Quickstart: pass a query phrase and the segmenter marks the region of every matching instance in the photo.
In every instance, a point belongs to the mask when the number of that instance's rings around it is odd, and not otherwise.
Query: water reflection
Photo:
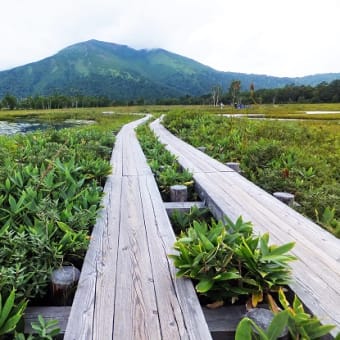
[[[32,132],[38,130],[44,130],[53,128],[58,130],[64,128],[71,127],[79,125],[91,124],[95,123],[94,121],[84,120],[65,120],[67,121],[50,123],[34,121],[36,122],[26,121],[15,121],[17,122],[0,121],[0,135],[10,135],[18,133],[25,133]]]

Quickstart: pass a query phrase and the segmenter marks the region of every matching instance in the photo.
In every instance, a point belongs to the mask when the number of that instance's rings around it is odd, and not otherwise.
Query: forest
[[[315,103],[336,103],[340,102],[340,80],[335,80],[329,83],[322,82],[316,86],[297,85],[291,84],[282,88],[268,89],[260,89],[256,90],[256,84],[252,83],[248,91],[242,91],[241,80],[233,80],[228,89],[224,89],[219,84],[212,87],[211,92],[200,96],[194,96],[188,95],[176,98],[167,97],[152,101],[141,98],[134,100],[112,100],[105,96],[88,96],[79,94],[70,96],[59,93],[47,96],[30,96],[26,98],[18,98],[12,94],[8,93],[0,99],[0,109],[50,109],[92,107],[102,107],[128,105],[146,105],[150,104],[167,105],[211,105],[215,106],[222,105],[232,105],[236,107],[243,107],[244,105],[259,104],[279,104],[298,103],[302,104]]]

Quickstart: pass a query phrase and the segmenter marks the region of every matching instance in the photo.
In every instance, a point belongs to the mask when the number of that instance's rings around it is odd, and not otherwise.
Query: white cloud
[[[93,38],[101,40],[125,44],[137,48],[149,48],[160,47],[187,56],[219,70],[285,76],[297,76],[316,73],[331,72],[340,72],[340,47],[338,41],[340,30],[337,17],[340,12],[340,2],[336,0],[277,0],[240,0],[236,1],[214,0],[207,1],[189,0],[71,0],[5,0],[2,4],[2,16],[0,22],[1,42],[0,69],[5,69],[38,60],[51,55],[68,45]]]

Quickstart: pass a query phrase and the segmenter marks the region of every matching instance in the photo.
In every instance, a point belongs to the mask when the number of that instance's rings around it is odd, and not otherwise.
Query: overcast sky
[[[124,44],[137,49],[144,48],[162,48],[189,57],[218,70],[283,76],[300,76],[319,73],[340,72],[340,0],[173,0],[1,0],[0,33],[0,71],[45,58],[74,43],[93,39]]]

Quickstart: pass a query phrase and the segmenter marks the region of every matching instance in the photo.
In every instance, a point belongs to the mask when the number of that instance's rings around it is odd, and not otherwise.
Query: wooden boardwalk
[[[191,281],[175,278],[175,268],[167,255],[173,252],[175,237],[154,178],[136,138],[134,128],[147,118],[123,126],[117,137],[111,161],[114,170],[105,185],[104,208],[94,228],[66,329],[64,340],[100,340],[115,339],[119,340],[196,339],[209,340],[211,336]]]
[[[177,157],[181,165],[193,172],[196,184],[201,197],[206,203],[217,218],[221,218],[225,215],[235,221],[241,214],[245,220],[253,223],[255,231],[262,233],[269,232],[271,243],[280,244],[294,241],[296,245],[291,252],[299,259],[291,263],[293,271],[293,280],[291,287],[313,314],[318,316],[323,323],[336,324],[336,329],[331,333],[335,336],[340,330],[340,240],[335,237],[308,219],[299,214],[231,169],[177,138],[162,126],[159,121],[155,121],[151,125],[161,142],[167,145],[167,149]]]

